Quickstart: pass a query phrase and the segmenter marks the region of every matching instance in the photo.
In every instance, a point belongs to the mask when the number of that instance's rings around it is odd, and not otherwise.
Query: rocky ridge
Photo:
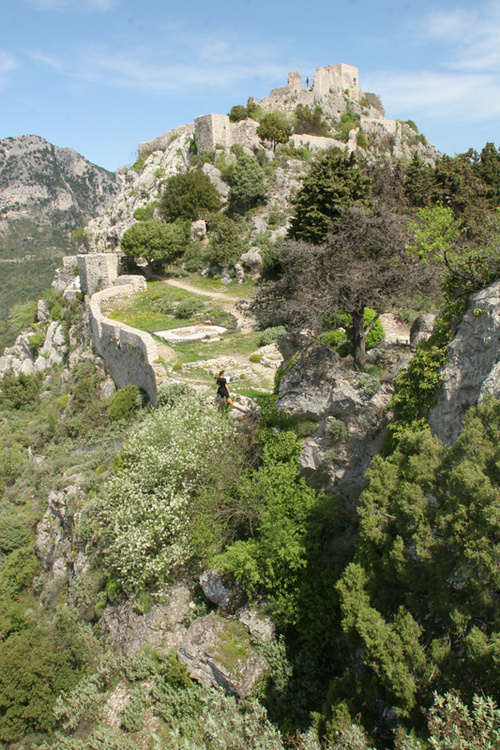
[[[304,148],[312,154],[335,147],[349,153],[355,152],[370,162],[380,159],[409,160],[417,153],[427,163],[433,164],[440,153],[410,124],[385,118],[383,104],[375,94],[366,94],[359,87],[358,68],[340,64],[317,69],[311,86],[304,86],[298,71],[289,74],[287,86],[271,91],[269,96],[255,103],[263,112],[277,110],[290,115],[300,103],[311,108],[319,107],[332,127],[332,137],[303,134],[293,134],[289,142],[296,148]],[[268,161],[274,161],[274,151],[257,136],[258,121],[249,118],[233,124],[227,115],[211,114],[198,117],[194,122],[170,130],[153,140],[139,144],[139,159],[136,165],[124,172],[124,190],[101,216],[90,221],[86,229],[85,246],[87,252],[112,252],[118,250],[121,237],[126,230],[136,222],[134,212],[159,199],[164,181],[174,174],[187,171],[195,153],[213,152],[213,163],[204,163],[203,169],[218,190],[223,207],[227,202],[229,187],[216,165],[219,156],[223,156],[228,164],[235,159],[230,147],[238,146],[252,156],[260,148]],[[270,213],[284,214],[283,226],[270,232],[272,242],[286,233],[292,209],[292,199],[308,169],[307,161],[294,158],[287,158],[274,169],[274,178],[269,181],[265,204],[251,218],[253,226],[250,242],[260,233],[268,229]],[[351,130],[347,142],[335,137],[335,127],[347,112],[358,122]]]
[[[33,134],[0,140],[0,232],[6,232],[10,221],[22,218],[32,220],[39,225],[54,224],[64,231],[70,231],[88,221],[103,210],[121,190],[121,181],[117,176],[91,163],[72,149],[54,146],[42,138]]]

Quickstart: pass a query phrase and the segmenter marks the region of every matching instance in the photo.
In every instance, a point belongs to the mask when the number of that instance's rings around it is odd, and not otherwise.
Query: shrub
[[[348,434],[347,426],[343,420],[335,418],[332,418],[328,423],[325,429],[325,435],[331,442],[336,444],[345,442]]]
[[[26,527],[24,520],[18,516],[2,516],[0,518],[0,549],[4,552],[8,553],[20,548],[24,547],[28,544],[30,537],[29,531]]]
[[[212,220],[209,247],[209,254],[213,262],[220,264],[230,264],[236,262],[243,251],[243,242],[240,236],[236,223],[229,217],[223,214],[219,214]]]
[[[202,309],[205,303],[201,300],[196,298],[186,298],[180,302],[177,306],[175,310],[175,317],[181,319],[187,319],[192,317]]]
[[[158,390],[157,397],[157,408],[171,407],[177,403],[181,398],[192,394],[192,389],[188,384],[182,383],[170,383],[162,385]]]
[[[244,153],[238,160],[232,172],[231,179],[231,186],[229,194],[229,202],[231,210],[242,212],[246,211],[256,205],[264,199],[266,192],[266,183],[264,170],[258,163],[255,158]]]
[[[260,363],[262,359],[262,355],[254,353],[250,355],[249,360],[251,362],[256,363]]]
[[[207,175],[196,169],[186,173],[174,175],[167,180],[160,201],[159,209],[162,216],[166,221],[172,222],[178,219],[193,221],[197,220],[203,212],[211,213],[219,210],[220,206],[219,194]]]
[[[21,409],[27,406],[35,406],[38,402],[41,384],[41,378],[38,374],[32,375],[27,375],[21,374],[17,377],[12,374],[6,373],[0,382],[0,404],[6,408]]]
[[[247,108],[243,105],[233,105],[229,113],[229,118],[230,122],[238,122],[248,118],[248,112]]]
[[[137,409],[137,400],[140,394],[139,388],[135,385],[130,384],[115,392],[111,398],[108,409],[108,413],[110,421],[118,421],[122,420],[129,423],[133,418]]]
[[[145,221],[153,219],[154,212],[156,207],[156,202],[148,202],[145,206],[137,208],[134,212],[133,216],[136,220],[141,221]]]
[[[31,348],[36,356],[38,352],[43,346],[45,342],[45,332],[38,332],[33,334],[29,337],[29,343]]]
[[[338,328],[324,333],[320,335],[320,341],[325,344],[337,349],[339,345],[340,345],[348,341],[348,337],[346,332],[344,329]]]
[[[184,564],[192,553],[188,525],[191,499],[199,488],[213,484],[213,475],[219,471],[220,457],[234,440],[234,425],[216,410],[207,408],[201,399],[183,396],[170,409],[159,409],[151,413],[134,432],[122,451],[116,474],[110,480],[98,507],[100,531],[105,541],[103,550],[106,560],[119,580],[130,585],[141,586],[166,578],[176,566]]]
[[[277,343],[279,335],[286,333],[286,328],[283,326],[273,326],[265,329],[259,338],[258,344],[260,347],[268,345],[272,343]]]

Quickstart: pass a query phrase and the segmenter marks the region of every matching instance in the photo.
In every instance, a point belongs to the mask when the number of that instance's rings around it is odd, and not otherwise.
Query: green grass
[[[242,284],[238,284],[236,280],[233,280],[227,285],[222,284],[221,280],[204,277],[199,274],[191,274],[180,280],[197,288],[201,291],[215,293],[227,292],[229,297],[235,296],[247,298],[253,296],[255,289],[255,284],[251,279],[245,280]]]
[[[203,343],[197,342],[188,342],[174,345],[174,349],[177,355],[176,361],[183,363],[193,362],[199,360],[206,360],[221,356],[228,356],[237,355],[248,356],[258,348],[258,340],[261,334],[258,330],[247,333],[237,332],[227,335],[219,341]]]
[[[208,299],[185,290],[169,286],[162,281],[153,281],[148,283],[148,289],[143,292],[139,292],[128,299],[125,304],[121,299],[113,302],[105,313],[108,317],[144,331],[151,332],[185,326],[200,322],[199,317],[194,317],[180,320],[162,311],[173,304],[188,299],[197,299],[206,306]]]

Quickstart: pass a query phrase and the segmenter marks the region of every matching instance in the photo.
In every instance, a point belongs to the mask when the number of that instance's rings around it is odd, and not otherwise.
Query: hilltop
[[[500,261],[499,257],[500,153],[493,145],[453,158],[441,157],[411,123],[387,120],[378,96],[361,91],[356,67],[341,64],[319,69],[305,89],[297,71],[263,100],[234,105],[228,115],[208,114],[140,146],[137,162],[123,172],[123,190],[77,234],[78,252],[64,257],[51,288],[31,310],[24,330],[0,359],[0,741],[11,750],[258,750],[449,750],[451,746],[497,747],[500,730],[498,589],[500,397]],[[222,368],[230,375],[231,405],[215,401],[215,377]]]
[[[51,283],[55,269],[60,263],[62,257],[72,250],[70,238],[73,231],[101,212],[121,190],[120,177],[91,163],[71,148],[60,148],[35,135],[25,135],[0,140],[0,260],[3,281],[0,302],[2,313],[0,321],[0,347],[6,346],[13,334],[7,326],[8,313],[14,304],[38,297]]]

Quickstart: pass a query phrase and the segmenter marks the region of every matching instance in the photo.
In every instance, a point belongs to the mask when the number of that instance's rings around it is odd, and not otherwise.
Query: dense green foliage
[[[321,108],[317,105],[313,110],[305,105],[300,104],[295,108],[294,115],[294,133],[301,134],[310,134],[320,136],[328,136],[330,133],[330,127],[323,118]]]
[[[220,208],[219,194],[207,175],[200,170],[194,169],[185,173],[173,175],[166,181],[159,204],[159,212],[166,221],[173,222],[178,219],[192,221],[199,219],[202,214],[209,214],[216,211]]]
[[[255,158],[243,153],[239,157],[230,174],[230,179],[229,206],[231,211],[243,213],[263,201],[266,193],[266,185],[265,174],[263,169]]]
[[[344,209],[348,208],[358,201],[366,201],[370,191],[370,184],[368,179],[359,168],[353,155],[347,157],[334,148],[323,157],[314,162],[295,198],[294,205],[294,215],[291,222],[290,237],[318,244],[324,241],[341,216]]]
[[[234,264],[239,258],[243,250],[243,243],[237,225],[228,215],[222,213],[215,216],[211,223],[210,238],[208,247],[210,259],[214,262],[220,264]]]
[[[185,221],[177,221],[167,224],[157,219],[148,219],[135,224],[125,231],[121,239],[120,246],[122,251],[130,257],[135,258],[143,257],[151,268],[157,265],[169,263],[182,254],[189,242],[189,224]]]
[[[415,433],[410,429],[400,436],[397,449],[387,458],[376,457],[370,469],[368,485],[361,498],[360,513],[360,539],[354,562],[347,567],[338,586],[343,611],[343,626],[352,644],[362,647],[364,670],[363,681],[367,697],[375,691],[402,716],[419,724],[418,706],[429,704],[433,690],[459,689],[468,701],[478,689],[495,696],[500,688],[496,666],[500,627],[495,593],[498,589],[498,465],[500,410],[499,402],[489,401],[468,413],[462,433],[452,448],[446,451],[427,429]],[[369,717],[374,706],[362,700],[358,705],[350,704],[351,711],[361,710]]]
[[[257,129],[258,136],[264,141],[270,142],[273,152],[278,144],[286,144],[290,137],[292,131],[285,119],[280,113],[273,112],[265,115],[262,119],[260,124]]]

